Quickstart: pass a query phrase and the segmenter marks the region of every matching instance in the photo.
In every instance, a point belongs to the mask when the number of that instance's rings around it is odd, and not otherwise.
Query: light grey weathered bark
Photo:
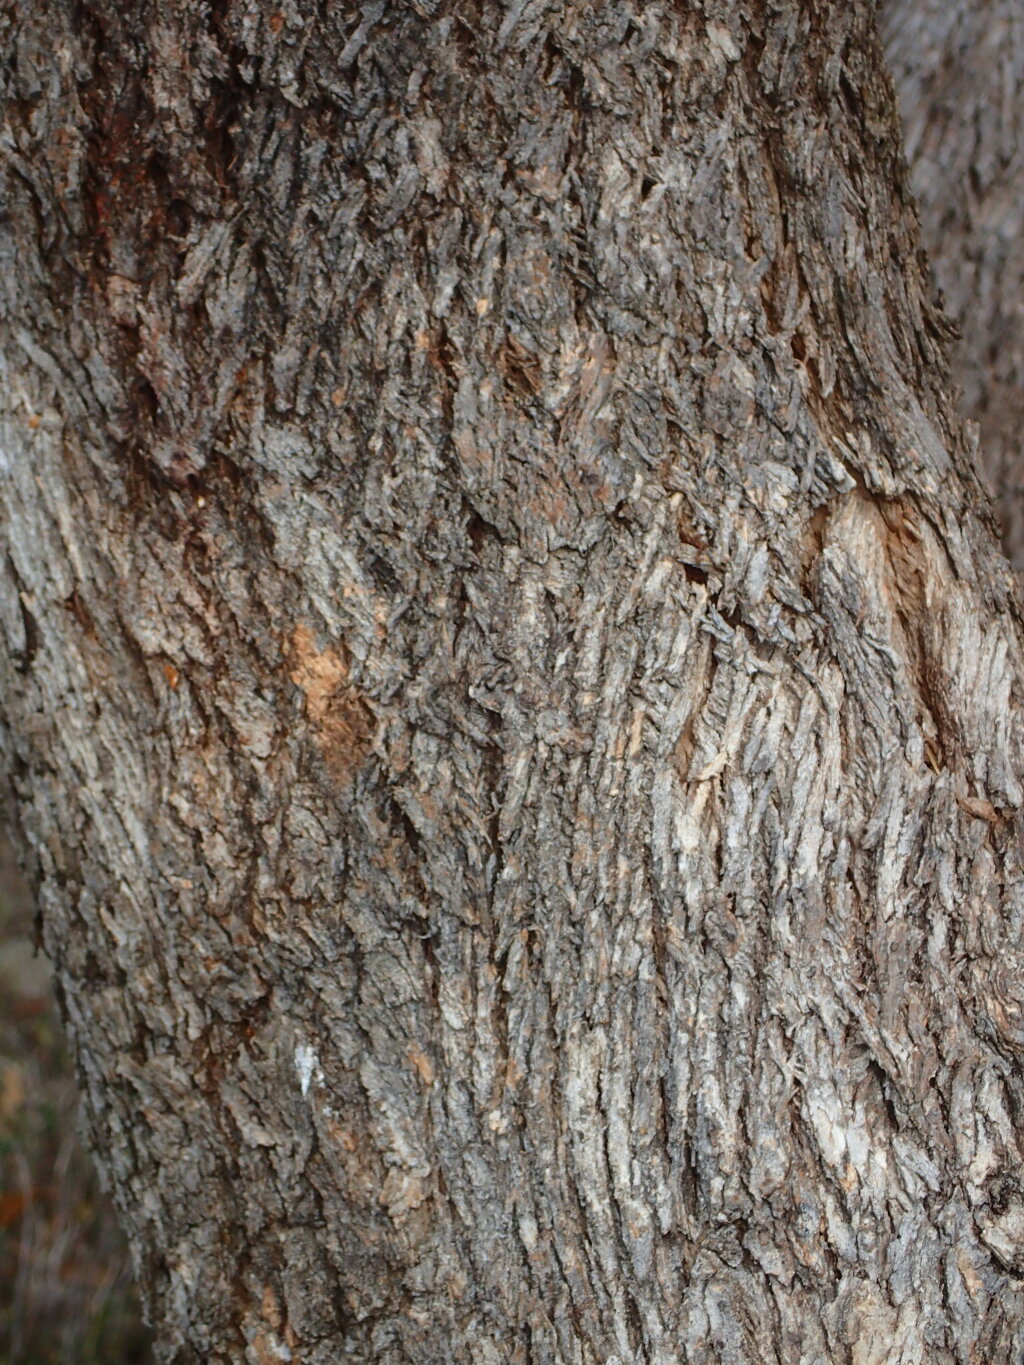
[[[981,459],[992,487],[1006,548],[1017,571],[1024,571],[1024,209],[1024,7],[1016,0],[885,0],[880,9],[882,37],[900,98],[913,189],[921,206],[923,238],[949,310],[963,334],[954,352],[954,375],[963,389],[963,412],[979,426]]]
[[[0,9],[0,285],[3,755],[83,1082],[93,1146],[113,1183],[166,1361],[443,1362],[1018,1363],[1024,1350],[1022,803],[1022,631],[1011,583],[959,424],[902,163],[893,99],[866,2],[383,3],[349,7],[239,0],[45,0]]]

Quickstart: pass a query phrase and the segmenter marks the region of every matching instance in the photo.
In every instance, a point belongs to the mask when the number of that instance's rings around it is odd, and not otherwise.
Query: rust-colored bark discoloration
[[[884,571],[880,584],[889,613],[889,628],[898,642],[900,657],[905,661],[919,707],[918,713],[929,761],[933,767],[949,766],[961,746],[949,697],[949,665],[944,643],[943,622],[955,598],[956,588],[945,554],[934,545],[934,533],[926,526],[910,499],[875,496],[860,487],[850,494],[883,550]]]
[[[292,666],[289,677],[304,694],[307,715],[315,731],[318,743],[328,768],[338,782],[348,784],[369,753],[375,729],[372,711],[349,683],[349,669],[341,650],[328,646],[319,652],[312,629],[301,622],[293,630],[290,641]]]

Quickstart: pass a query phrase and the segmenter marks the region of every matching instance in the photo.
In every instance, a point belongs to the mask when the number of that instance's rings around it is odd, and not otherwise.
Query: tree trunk
[[[922,235],[948,307],[963,334],[954,357],[954,371],[963,389],[963,411],[979,425],[984,466],[993,489],[1007,551],[1017,571],[1024,572],[1024,460],[1021,456],[1021,433],[1024,428],[1024,7],[1016,0],[883,0],[882,34],[901,100],[912,186],[922,209]]]
[[[43,0],[3,11],[2,280],[3,754],[85,1092],[92,1144],[114,1187],[165,1361],[399,1364],[1020,1362],[1024,1348],[1022,633],[1011,580],[957,415],[945,355],[948,326],[932,304],[870,2],[365,3],[362,8],[248,0]]]

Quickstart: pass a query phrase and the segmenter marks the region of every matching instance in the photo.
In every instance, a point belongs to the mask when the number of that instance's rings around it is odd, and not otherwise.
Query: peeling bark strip
[[[1022,626],[951,397],[944,319],[932,308],[869,0],[329,5],[44,0],[2,10],[0,189],[3,755],[80,1068],[94,1148],[114,1185],[166,1361],[528,1365],[1014,1362],[1024,1355]]]

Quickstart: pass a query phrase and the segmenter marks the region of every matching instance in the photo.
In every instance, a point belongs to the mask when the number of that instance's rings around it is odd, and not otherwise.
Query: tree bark
[[[951,391],[945,320],[933,305],[871,2],[366,3],[360,8],[242,0],[45,0],[3,9],[2,271],[3,755],[81,1075],[92,1145],[114,1188],[165,1362],[552,1363],[1015,1362],[1024,1352],[1022,641],[1020,613]]]
[[[880,10],[883,39],[901,101],[912,187],[921,207],[923,237],[947,306],[963,334],[954,354],[954,373],[963,390],[963,412],[980,426],[982,462],[994,493],[1006,550],[1018,572],[1024,571],[1024,463],[1020,451],[1024,414],[1024,11],[1015,0],[991,0],[983,5],[925,0],[885,0]]]

